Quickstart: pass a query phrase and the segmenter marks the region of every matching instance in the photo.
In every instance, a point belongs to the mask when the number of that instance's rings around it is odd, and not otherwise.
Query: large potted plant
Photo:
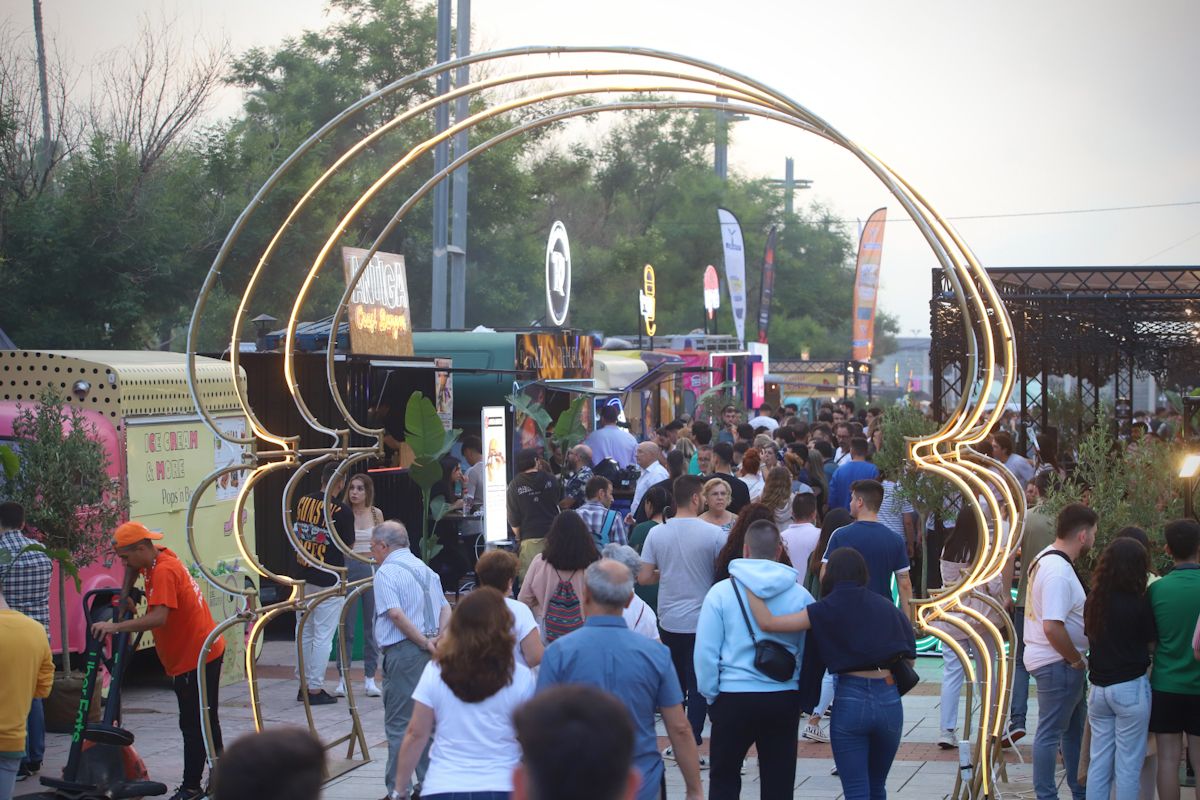
[[[14,443],[19,455],[19,469],[6,479],[5,495],[25,508],[28,532],[44,546],[46,552],[57,564],[58,631],[62,649],[60,668],[45,713],[49,730],[69,731],[73,722],[82,685],[81,676],[72,672],[66,609],[66,582],[69,576],[78,582],[78,570],[94,562],[107,548],[111,531],[124,519],[128,504],[120,481],[109,476],[109,458],[95,428],[80,409],[69,405],[56,392],[47,388],[36,405],[20,407],[13,425]]]
[[[436,524],[447,513],[449,505],[443,497],[432,498],[431,493],[434,486],[442,477],[441,457],[447,454],[461,433],[460,429],[446,430],[433,402],[418,391],[412,393],[407,403],[405,416],[406,442],[412,449],[414,461],[410,469],[410,476],[420,489],[423,501],[422,530],[420,545],[421,556],[428,565],[442,549],[435,535]]]

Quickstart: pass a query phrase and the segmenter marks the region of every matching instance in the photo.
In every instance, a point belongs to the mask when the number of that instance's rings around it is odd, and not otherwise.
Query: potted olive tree
[[[109,459],[95,428],[78,407],[71,406],[49,388],[35,405],[21,407],[13,424],[14,444],[19,456],[19,469],[6,478],[6,496],[24,507],[28,531],[58,565],[56,590],[60,612],[57,620],[59,639],[63,644],[60,667],[46,711],[48,729],[69,731],[75,715],[82,684],[81,676],[72,672],[66,609],[66,582],[69,576],[78,583],[78,570],[92,563],[106,551],[112,530],[123,520],[128,502],[120,482],[108,475]],[[65,724],[55,724],[58,712],[66,714]]]

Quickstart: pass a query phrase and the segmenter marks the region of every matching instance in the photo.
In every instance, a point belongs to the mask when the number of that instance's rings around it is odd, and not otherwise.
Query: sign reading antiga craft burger
[[[352,292],[348,312],[350,352],[360,354],[404,356],[413,354],[411,320],[404,257],[397,254],[378,252],[371,259]],[[343,247],[342,254],[345,279],[349,285],[369,251],[364,249]]]

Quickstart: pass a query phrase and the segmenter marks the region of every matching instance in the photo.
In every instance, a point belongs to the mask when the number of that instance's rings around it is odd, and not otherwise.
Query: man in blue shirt
[[[620,467],[625,468],[635,464],[635,453],[637,442],[633,435],[618,425],[620,410],[616,405],[604,405],[599,412],[599,427],[588,436],[583,443],[591,449],[593,466],[608,458],[615,460]]]
[[[664,766],[657,748],[654,713],[660,711],[685,782],[687,800],[703,800],[699,761],[692,730],[683,711],[681,690],[668,648],[630,630],[621,613],[633,598],[633,575],[626,566],[612,559],[602,559],[586,568],[584,598],[586,620],[583,627],[553,642],[545,651],[538,677],[538,692],[558,684],[579,683],[593,685],[616,696],[628,708],[635,725],[634,762],[643,777],[637,800],[656,800],[664,780]]]
[[[850,502],[850,488],[857,481],[868,480],[877,481],[879,477],[879,470],[867,460],[869,451],[867,439],[860,437],[856,437],[850,440],[850,460],[837,467],[830,482],[829,508],[841,507],[853,511]]]
[[[831,537],[822,559],[822,565],[828,562],[829,554],[840,547],[850,547],[862,555],[868,567],[868,588],[892,601],[891,580],[894,574],[897,584],[901,610],[912,619],[910,565],[904,538],[877,520],[884,493],[882,484],[875,480],[857,480],[851,486],[850,512],[856,521],[835,531]]]

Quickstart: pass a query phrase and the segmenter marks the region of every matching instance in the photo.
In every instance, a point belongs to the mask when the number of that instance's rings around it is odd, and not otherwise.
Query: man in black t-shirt
[[[508,486],[506,502],[508,523],[514,534],[520,541],[520,565],[519,574],[523,576],[533,558],[543,549],[545,537],[558,513],[561,491],[558,481],[546,471],[539,468],[539,450],[529,448],[519,452],[516,457],[517,474]]]
[[[355,540],[354,518],[349,506],[339,500],[345,480],[339,479],[330,487],[336,468],[336,464],[326,464],[322,476],[322,490],[300,497],[293,512],[293,531],[305,554],[313,560],[334,567],[345,567],[344,555],[332,538],[335,531],[348,548],[352,548]],[[301,612],[297,614],[297,639],[302,641],[304,660],[304,675],[307,683],[309,704],[322,705],[336,703],[336,699],[324,690],[325,675],[331,647],[345,598],[337,595],[324,600],[311,611],[305,620]],[[298,577],[305,579],[305,595],[317,594],[338,582],[335,572],[314,566],[297,552],[296,558],[300,566]],[[329,487],[330,507],[333,517],[332,532],[327,520],[324,500],[326,487]],[[303,701],[302,688],[297,695],[297,701]]]

